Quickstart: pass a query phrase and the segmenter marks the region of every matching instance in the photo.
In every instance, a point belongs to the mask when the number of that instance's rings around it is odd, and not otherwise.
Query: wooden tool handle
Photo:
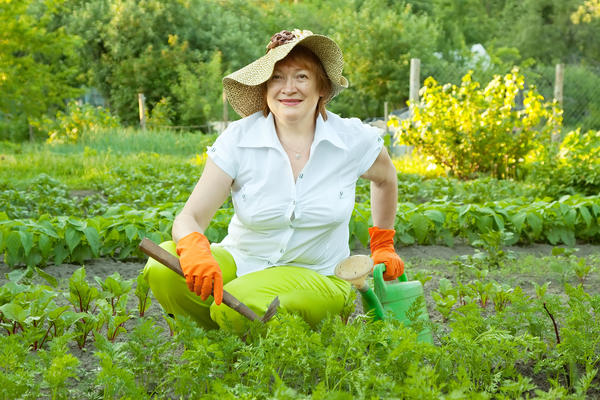
[[[147,238],[143,238],[139,246],[140,250],[146,254],[167,267],[184,278],[184,274],[180,265],[179,259],[164,249],[159,246],[151,240]],[[223,290],[223,303],[230,307],[249,319],[253,321],[257,319],[260,319],[257,314],[244,304],[242,303],[227,291]]]

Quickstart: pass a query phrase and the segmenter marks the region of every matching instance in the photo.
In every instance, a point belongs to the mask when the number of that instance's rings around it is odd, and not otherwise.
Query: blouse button
[[[303,178],[303,174],[302,172],[299,176],[300,180],[301,179]]]

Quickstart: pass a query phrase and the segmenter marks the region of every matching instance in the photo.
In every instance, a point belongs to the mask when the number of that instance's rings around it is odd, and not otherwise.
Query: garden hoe
[[[261,318],[251,309],[246,305],[242,303],[227,291],[223,290],[223,303],[249,319],[252,321],[257,320],[265,323],[271,319],[276,314],[279,303],[278,296],[274,299],[267,309],[266,313]],[[140,243],[139,247],[144,253],[153,258],[181,276],[184,276],[178,258],[159,246],[148,238],[144,238]]]
[[[405,273],[395,281],[385,282],[383,278],[385,264],[379,264],[374,267],[371,257],[364,255],[354,255],[343,260],[335,267],[335,275],[351,283],[361,294],[365,311],[372,311],[374,320],[382,320],[386,318],[393,318],[402,322],[408,326],[411,322],[407,316],[407,312],[418,297],[423,298],[419,311],[418,319],[424,322],[429,322],[429,317],[424,299],[424,294],[423,286],[420,281],[408,281]],[[426,326],[418,335],[418,340],[422,342],[434,343],[430,329]],[[366,278],[373,271],[374,291],[369,285]]]

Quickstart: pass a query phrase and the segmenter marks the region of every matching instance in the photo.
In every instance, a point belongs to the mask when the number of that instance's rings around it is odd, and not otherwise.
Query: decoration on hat
[[[283,30],[275,34],[271,37],[270,42],[267,46],[267,52],[274,48],[287,43],[302,39],[313,34],[311,31],[307,30],[294,29],[293,31]]]

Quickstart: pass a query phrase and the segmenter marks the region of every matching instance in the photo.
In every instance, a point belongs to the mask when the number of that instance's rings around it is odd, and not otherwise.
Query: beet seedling
[[[589,264],[584,257],[578,259],[574,266],[574,271],[581,285],[583,286],[587,277],[596,269]]]
[[[149,295],[150,291],[150,286],[141,272],[136,279],[136,283],[135,294],[138,299],[138,312],[140,317],[143,317],[145,313],[151,304],[151,300]]]
[[[112,314],[113,316],[117,315],[117,308],[124,308],[127,302],[128,295],[133,285],[133,280],[123,280],[118,272],[116,272],[109,276],[103,282],[99,277],[95,277],[96,282],[102,287],[102,295],[109,303],[112,309]]]

